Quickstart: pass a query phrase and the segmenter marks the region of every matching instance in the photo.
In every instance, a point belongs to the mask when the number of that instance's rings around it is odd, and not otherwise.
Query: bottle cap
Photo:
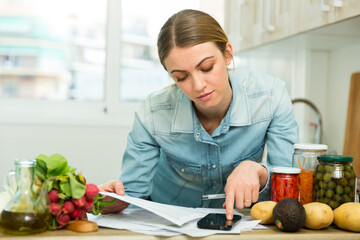
[[[15,159],[15,165],[20,165],[25,167],[28,166],[35,166],[36,164],[36,160],[34,159]]]
[[[277,173],[294,174],[298,174],[302,171],[298,168],[290,167],[276,167],[272,168],[272,170],[273,173]]]
[[[299,144],[294,144],[294,149],[303,150],[328,150],[328,146],[324,144],[319,144],[303,143],[297,143]]]
[[[320,155],[322,156],[318,156],[317,159],[321,161],[334,161],[347,162],[351,162],[353,161],[353,157],[349,156],[339,155]]]

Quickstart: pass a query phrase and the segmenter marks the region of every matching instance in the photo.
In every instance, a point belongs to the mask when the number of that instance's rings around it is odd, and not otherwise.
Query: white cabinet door
[[[281,0],[258,0],[263,3],[259,7],[259,13],[262,13],[263,23],[264,29],[263,27],[262,37],[263,43],[266,43],[281,39],[294,34],[298,31],[297,22],[297,1]]]
[[[257,38],[254,38],[254,33],[257,27],[255,16],[256,7],[255,1],[237,0],[229,0],[225,2],[226,6],[225,8],[227,12],[225,20],[225,30],[229,38],[229,40],[232,44],[235,51],[251,48],[256,44],[261,44],[261,39]]]
[[[268,42],[282,38],[290,35],[296,33],[297,29],[296,18],[296,1],[280,0],[230,0],[226,2],[227,13],[225,28],[235,50],[243,50],[252,48]]]
[[[333,0],[333,4],[335,16],[335,21],[339,21],[356,16],[360,15],[360,1],[358,0]]]
[[[330,0],[300,0],[302,1],[297,1],[298,7],[297,17],[298,32],[302,32],[319,27],[332,23],[335,21],[333,6]]]
[[[247,50],[272,42],[291,36],[317,28],[323,27],[332,23],[360,15],[360,0],[267,0],[230,0],[225,1],[227,13],[225,28],[235,51],[242,51]]]

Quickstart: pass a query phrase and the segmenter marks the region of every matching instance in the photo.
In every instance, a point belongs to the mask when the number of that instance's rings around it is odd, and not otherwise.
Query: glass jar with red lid
[[[298,200],[299,195],[299,177],[300,169],[291,167],[276,167],[272,169],[273,175],[271,179],[271,200],[277,202],[285,198],[293,198],[297,200]]]

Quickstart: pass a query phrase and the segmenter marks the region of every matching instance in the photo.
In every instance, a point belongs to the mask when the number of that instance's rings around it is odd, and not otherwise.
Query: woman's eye
[[[213,69],[213,65],[208,68],[204,69],[201,70],[204,72],[208,72],[212,70]]]
[[[177,82],[185,81],[184,80],[188,77],[186,76],[180,78],[176,78]]]

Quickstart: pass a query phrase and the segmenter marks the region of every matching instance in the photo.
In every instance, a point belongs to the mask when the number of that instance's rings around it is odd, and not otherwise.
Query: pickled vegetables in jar
[[[300,181],[299,200],[302,205],[313,202],[312,201],[313,183],[313,176],[314,170],[306,170],[302,169],[299,175],[299,177]]]
[[[276,167],[272,169],[273,175],[271,178],[271,200],[277,202],[285,198],[293,198],[297,200],[298,200],[299,186],[299,177],[300,169],[296,168],[288,167]]]
[[[300,180],[299,189],[299,200],[302,205],[312,202],[313,184],[313,174],[315,167],[317,163],[317,156],[326,154],[328,147],[327,145],[321,144],[300,143],[298,144],[294,144],[294,148],[293,161],[292,166],[300,169],[301,171],[299,176]]]
[[[353,158],[349,156],[337,155],[323,155],[318,157],[318,164],[315,169],[313,179],[313,202],[320,202],[324,203],[328,205],[333,209],[335,209],[344,203],[351,202],[355,202],[356,186],[356,177],[355,172],[352,165]]]

